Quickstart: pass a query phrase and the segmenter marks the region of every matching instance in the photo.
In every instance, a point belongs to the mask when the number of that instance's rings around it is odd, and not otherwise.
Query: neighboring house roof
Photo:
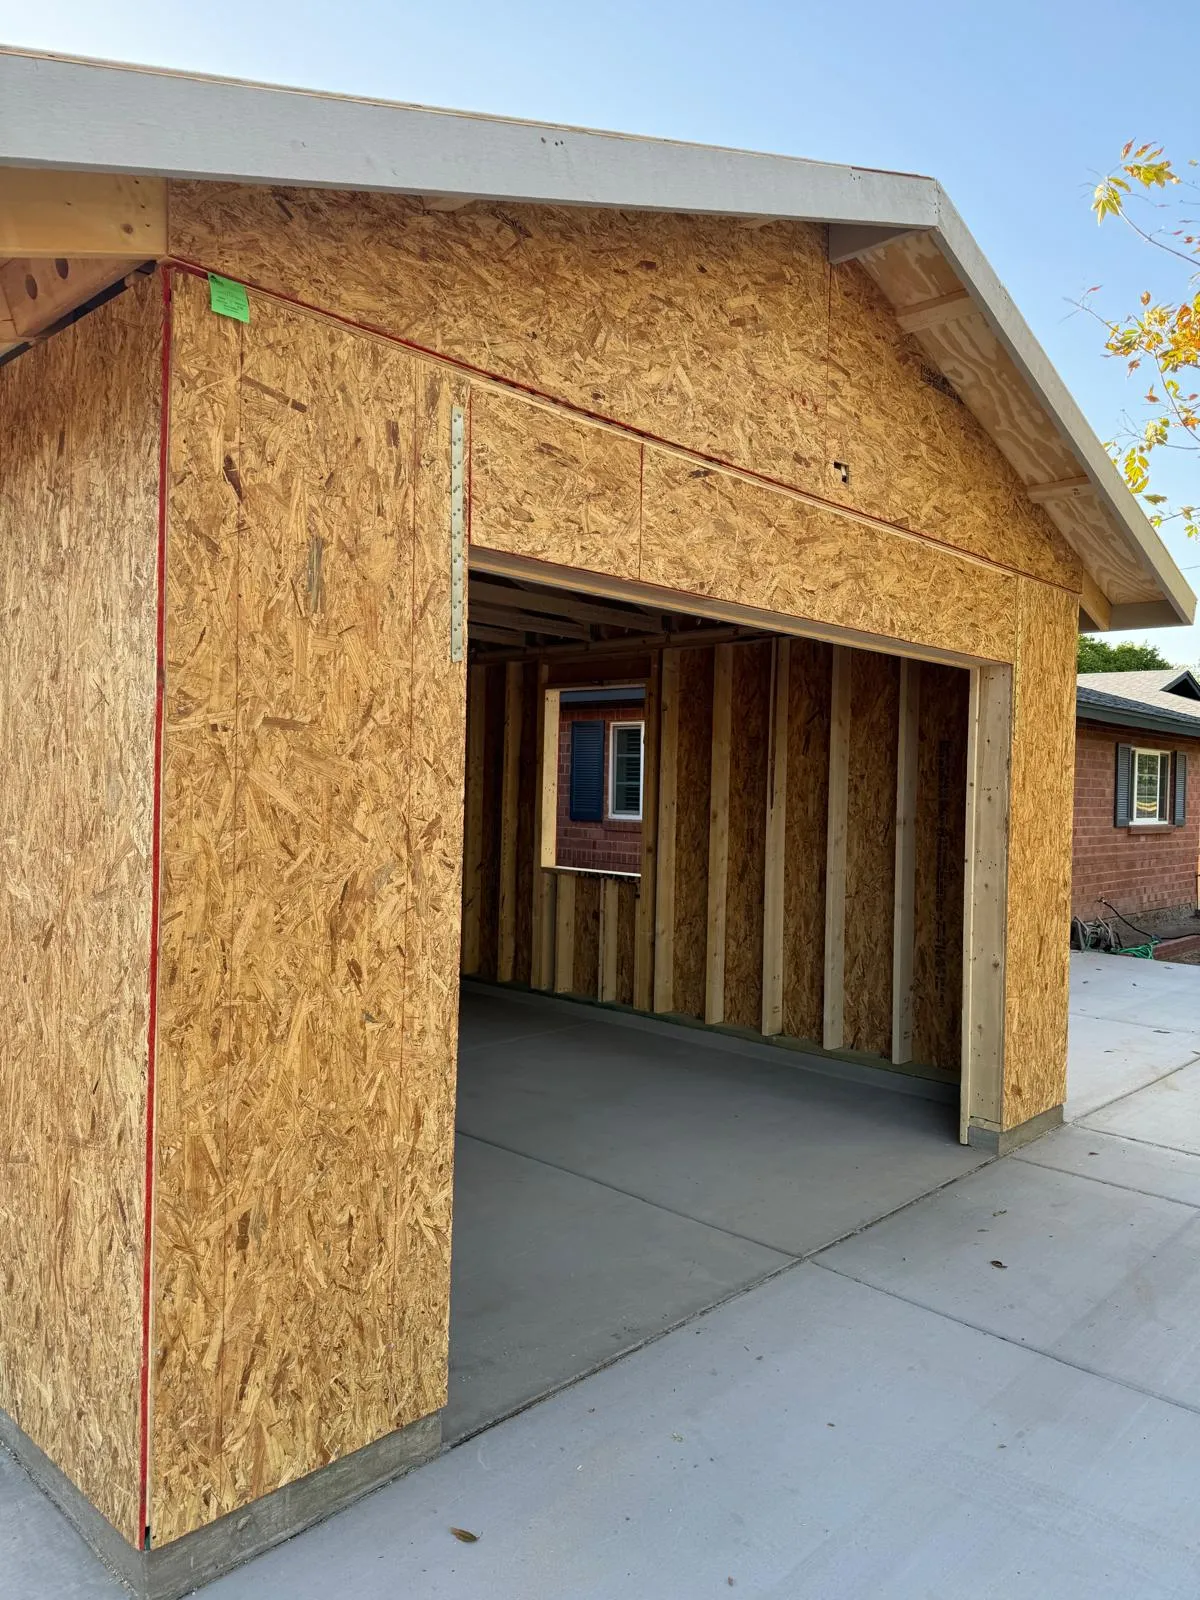
[[[1087,673],[1078,675],[1076,713],[1078,718],[1151,731],[1184,732],[1200,738],[1200,681],[1190,669],[1171,668],[1148,671]]]
[[[859,260],[890,301],[899,321],[1005,454],[1034,501],[1041,504],[1079,555],[1085,570],[1083,608],[1088,629],[1143,628],[1192,621],[1196,598],[939,184],[927,177],[147,69],[0,49],[0,165],[266,184],[394,191],[443,201],[448,207],[474,199],[715,214],[827,224],[831,261]]]

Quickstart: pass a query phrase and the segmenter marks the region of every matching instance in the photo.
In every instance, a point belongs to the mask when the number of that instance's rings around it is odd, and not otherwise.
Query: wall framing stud
[[[465,654],[465,416],[463,406],[453,406],[451,410],[451,505],[450,528],[450,654],[452,663],[462,662]]]
[[[823,1021],[823,1047],[830,1051],[844,1048],[844,994],[849,758],[851,730],[851,650],[835,645],[832,664],[827,842]]]
[[[915,915],[919,738],[920,663],[904,659],[900,665],[895,838],[895,882],[893,920],[892,1021],[891,1059],[894,1065],[905,1065],[913,1059]]]

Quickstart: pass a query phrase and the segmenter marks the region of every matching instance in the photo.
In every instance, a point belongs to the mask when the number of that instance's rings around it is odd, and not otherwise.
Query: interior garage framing
[[[463,972],[736,1030],[959,1084],[961,1078],[967,775],[971,760],[971,669],[768,629],[774,619],[717,604],[691,614],[663,609],[663,593],[614,582],[584,591],[554,587],[554,568],[480,553],[472,564],[472,649],[468,677]],[[556,694],[607,683],[641,683],[646,693],[641,877],[557,871],[545,841],[547,780],[557,756]]]

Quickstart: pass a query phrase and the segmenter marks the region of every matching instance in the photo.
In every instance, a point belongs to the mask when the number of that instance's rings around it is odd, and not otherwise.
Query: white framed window
[[[609,817],[614,820],[641,821],[642,815],[644,723],[638,722],[614,722],[610,724],[608,806]]]
[[[1132,754],[1133,802],[1131,810],[1131,820],[1134,825],[1169,821],[1171,758],[1167,751],[1135,749]]]

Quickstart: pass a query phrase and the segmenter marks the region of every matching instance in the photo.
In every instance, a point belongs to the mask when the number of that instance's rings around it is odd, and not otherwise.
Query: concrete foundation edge
[[[439,1454],[442,1448],[441,1413],[423,1418],[160,1548],[136,1551],[13,1420],[0,1410],[0,1440],[38,1486],[50,1497],[104,1564],[141,1600],[176,1600],[353,1503],[361,1497]]]
[[[1059,1104],[1020,1124],[1003,1130],[972,1124],[968,1127],[967,1145],[998,1156],[1006,1155],[1063,1125],[1063,1107]]]

